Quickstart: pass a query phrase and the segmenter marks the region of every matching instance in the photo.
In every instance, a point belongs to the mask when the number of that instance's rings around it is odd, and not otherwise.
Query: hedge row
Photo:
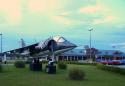
[[[97,68],[104,70],[113,72],[125,75],[125,69],[120,68],[111,66],[107,66],[100,63],[98,65],[97,63]]]
[[[14,64],[16,68],[25,68],[25,64],[27,64],[23,61],[16,61]]]
[[[71,64],[80,65],[96,65],[96,63],[86,63],[75,61],[61,61],[67,64]]]

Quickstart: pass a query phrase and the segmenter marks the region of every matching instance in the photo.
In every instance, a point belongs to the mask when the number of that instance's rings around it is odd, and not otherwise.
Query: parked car
[[[104,60],[100,62],[105,65],[107,64],[110,65],[121,65],[123,63],[119,60]]]
[[[105,65],[109,63],[105,60],[103,60],[101,61],[100,62]]]
[[[112,60],[114,66],[115,65],[121,65],[121,61],[119,60]]]

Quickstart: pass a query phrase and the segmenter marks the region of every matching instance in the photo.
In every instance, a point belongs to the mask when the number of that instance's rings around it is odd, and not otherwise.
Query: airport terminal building
[[[74,49],[63,53],[58,56],[55,57],[56,61],[82,61],[86,60],[90,58],[89,53],[88,51],[88,54],[86,49]],[[98,50],[98,53],[93,55],[95,56],[96,60],[97,58],[99,59],[103,59],[104,60],[109,59],[106,57],[112,57],[112,59],[117,59],[115,60],[124,58],[125,60],[125,53],[122,52],[117,50]],[[18,57],[12,55],[6,54],[6,60],[9,61],[13,61],[17,59],[20,59],[25,60],[29,57],[20,57],[16,58]],[[2,60],[3,62],[4,58],[4,54],[0,54],[0,62]],[[42,56],[42,60],[47,60],[48,58],[47,54],[46,56],[43,57],[42,55],[41,58]]]
[[[83,49],[74,49],[69,51],[68,51],[61,54],[62,55],[57,56],[57,61],[72,61],[85,60],[87,59],[85,50]]]
[[[125,59],[125,53],[122,52],[117,50],[101,50],[97,53],[99,54],[96,54],[96,58],[98,59],[105,60],[118,60]]]

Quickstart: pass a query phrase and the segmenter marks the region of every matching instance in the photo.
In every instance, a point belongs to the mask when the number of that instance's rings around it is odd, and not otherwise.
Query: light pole
[[[89,50],[90,54],[90,60],[92,60],[92,59],[91,55],[92,57],[91,52],[91,31],[94,29],[89,29],[90,35],[90,50],[89,48],[90,52]]]
[[[3,34],[2,33],[0,34],[1,38],[1,54],[2,52],[2,36]]]

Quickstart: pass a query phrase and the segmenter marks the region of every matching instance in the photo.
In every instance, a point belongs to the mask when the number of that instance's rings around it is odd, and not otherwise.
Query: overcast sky
[[[89,45],[89,29],[93,28],[92,35],[92,46],[97,48],[100,49],[113,49],[111,44],[124,44],[125,42],[125,0],[0,0],[0,31],[3,35],[3,49],[4,51],[16,48],[20,47],[19,46],[19,41],[22,37],[25,40],[27,45],[43,40],[51,36],[55,36],[59,35],[64,37],[74,43],[78,45]],[[120,46],[122,47],[116,47],[117,49],[124,50],[125,46]]]

